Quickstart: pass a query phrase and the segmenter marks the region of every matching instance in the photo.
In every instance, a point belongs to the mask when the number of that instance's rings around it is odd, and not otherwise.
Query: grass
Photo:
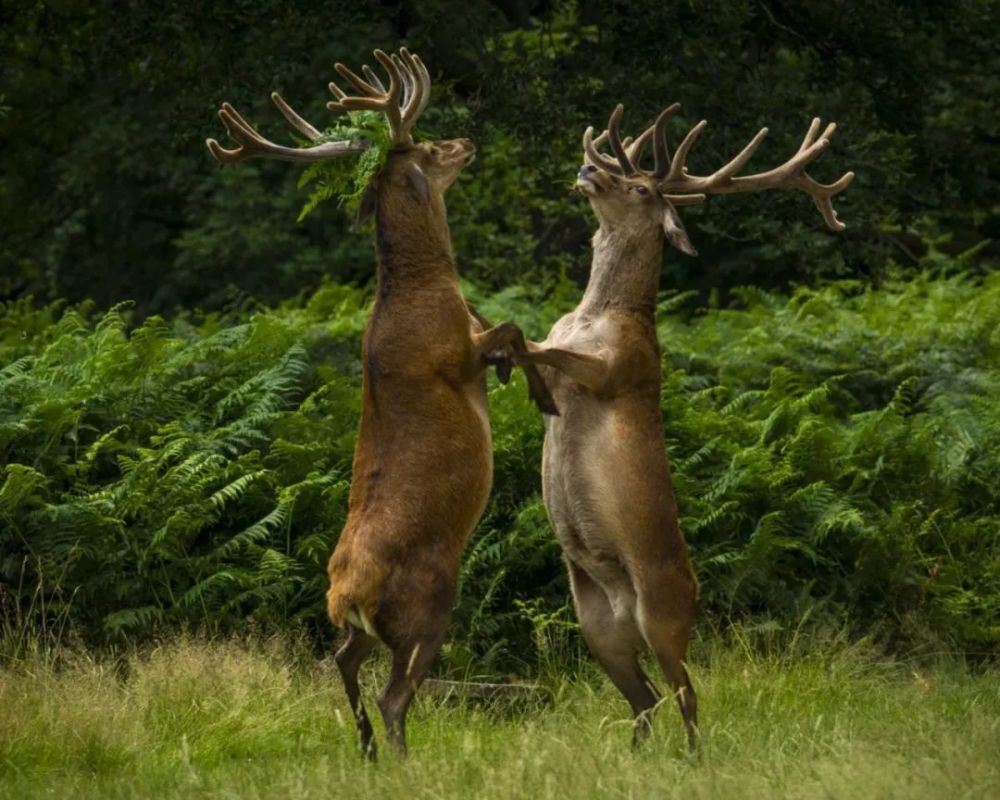
[[[0,797],[328,798],[686,798],[984,798],[1000,796],[1000,683],[996,672],[974,673],[948,660],[931,667],[881,659],[864,646],[822,641],[764,652],[737,644],[699,643],[692,660],[703,713],[701,758],[687,757],[677,710],[664,707],[657,721],[655,736],[638,752],[632,752],[625,704],[605,679],[584,663],[573,676],[548,680],[552,702],[516,710],[475,708],[422,697],[410,713],[411,758],[404,762],[386,755],[374,766],[359,760],[351,718],[331,659],[318,661],[286,643],[211,642],[184,637],[111,664],[80,653],[26,654],[0,668]],[[385,668],[375,663],[364,677],[372,692]]]

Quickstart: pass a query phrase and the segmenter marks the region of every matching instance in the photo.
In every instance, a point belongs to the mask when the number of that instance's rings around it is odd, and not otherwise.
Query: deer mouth
[[[598,171],[592,164],[585,164],[579,170],[577,174],[577,179],[574,186],[577,190],[589,195],[596,195],[605,188],[602,184]]]
[[[579,174],[573,187],[584,194],[595,195],[601,191],[601,187],[593,179],[590,175]]]

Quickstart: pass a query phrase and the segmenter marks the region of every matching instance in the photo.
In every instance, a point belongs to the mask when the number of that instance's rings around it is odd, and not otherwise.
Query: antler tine
[[[703,193],[693,194],[683,194],[677,195],[664,193],[662,196],[668,200],[676,207],[695,205],[701,204],[707,199],[707,195]]]
[[[666,177],[667,181],[674,180],[682,177],[685,173],[685,166],[688,153],[697,139],[708,124],[706,120],[702,120],[690,130],[678,148],[671,162],[669,171]]]
[[[432,84],[430,72],[420,57],[414,54],[414,59],[419,71],[423,93],[421,103],[418,107],[416,112],[417,116],[422,114],[430,100],[431,94],[431,86]]]
[[[368,96],[362,97],[352,96],[343,91],[333,80],[328,83],[328,88],[337,100],[327,103],[327,108],[332,111],[371,110],[378,111],[383,110],[384,103],[383,98],[386,93],[380,91],[358,76],[344,64],[337,62],[334,66],[335,70],[355,87]]]
[[[617,165],[605,156],[588,149],[586,135],[584,141],[584,147],[591,162],[616,175],[633,175],[642,171],[639,165],[644,148],[653,137],[663,138],[666,121],[679,109],[679,104],[675,104],[662,112],[655,122],[634,139],[627,136],[624,140],[620,139],[620,122],[624,107],[620,103],[613,112],[609,121],[609,127],[599,136],[591,142],[593,151],[607,141],[610,144],[618,162]]]
[[[315,142],[321,138],[321,133],[313,126],[290,107],[277,92],[272,92],[271,97],[272,101],[289,123],[307,137],[311,141]]]
[[[254,158],[271,158],[294,162],[310,162],[360,153],[371,147],[368,141],[351,141],[329,142],[303,149],[287,147],[273,143],[262,136],[228,103],[224,103],[218,114],[229,135],[239,146],[232,149],[223,148],[215,139],[207,139],[206,144],[213,156],[222,163],[233,163]],[[302,132],[309,136],[308,130],[319,136],[318,131],[288,107],[282,100],[278,107],[284,114],[286,108],[292,116],[285,115]],[[304,128],[295,123],[293,119],[298,121]]]
[[[206,144],[213,156],[222,163],[232,163],[254,157],[259,142],[264,141],[229,103],[224,102],[218,114],[229,136],[240,144],[237,148],[229,149],[224,148],[213,138],[206,139]]]
[[[631,162],[621,141],[619,129],[620,123],[624,108],[622,104],[618,104],[610,116],[607,130],[609,144],[621,167],[621,174],[628,176],[634,175],[636,170],[634,166]]]
[[[614,175],[620,176],[624,174],[621,167],[617,162],[610,159],[598,152],[596,143],[593,138],[594,129],[590,125],[585,131],[583,135],[583,147],[587,157],[594,165],[607,172]],[[602,141],[609,138],[609,132],[605,130],[597,140]]]
[[[654,144],[654,169],[651,177],[661,179],[667,175],[670,165],[669,149],[666,138],[666,129],[670,119],[676,114],[680,107],[680,103],[674,103],[661,112],[654,124],[653,140]]]
[[[763,127],[736,157],[708,178],[708,184],[702,188],[711,188],[714,184],[726,182],[747,163],[768,133],[768,128]]]
[[[407,68],[413,83],[413,102],[405,104],[403,116],[410,130],[414,126],[428,104],[430,97],[431,78],[428,70],[417,54],[413,54],[403,46],[400,50],[400,59]]]
[[[413,101],[415,85],[413,73],[409,66],[396,54],[390,54],[390,57],[398,70],[402,81],[402,96],[401,100],[402,114],[404,125],[407,117],[407,109]]]
[[[637,171],[641,170],[640,164],[643,150],[654,132],[654,126],[650,126],[641,134],[629,143],[629,139],[622,143],[626,146],[626,152],[630,161],[635,167]]]
[[[375,49],[374,55],[388,73],[390,81],[389,90],[385,94],[385,112],[388,118],[392,137],[394,143],[405,143],[410,141],[409,132],[404,129],[401,111],[399,104],[402,81],[399,71],[391,58],[382,49]]]
[[[392,56],[403,75],[407,91],[404,96],[403,109],[402,113],[404,124],[409,132],[413,127],[426,105],[429,92],[428,82],[424,80],[424,74],[427,70],[420,65],[416,56],[412,54],[404,47],[400,49],[400,54]]]
[[[327,84],[329,89],[336,99],[338,103],[346,99],[347,97],[346,93],[341,90],[335,82],[331,81]],[[331,104],[327,103],[328,107]]]
[[[346,111],[367,110],[388,113],[385,102],[376,97],[356,97],[347,95],[341,100],[335,102],[331,101],[327,103],[327,108],[332,111],[342,112]]]
[[[817,140],[816,134],[821,124],[821,119],[817,117],[812,120],[810,125],[797,152],[801,152],[811,147]],[[837,124],[831,121],[827,126],[823,133],[817,138],[820,140],[829,140],[835,132],[837,128]]]
[[[352,84],[358,91],[370,96],[376,96],[386,94],[363,79],[343,63],[337,62],[334,66],[335,70],[346,80]]]
[[[387,89],[373,69],[366,64],[362,65],[362,72],[364,73],[366,80],[380,92],[383,93],[387,93]]]
[[[805,173],[800,176],[799,188],[809,194],[817,208],[820,212],[829,228],[834,231],[843,231],[847,226],[839,220],[836,212],[832,204],[832,198],[844,190],[853,182],[855,175],[854,171],[849,171],[832,184],[820,184]]]

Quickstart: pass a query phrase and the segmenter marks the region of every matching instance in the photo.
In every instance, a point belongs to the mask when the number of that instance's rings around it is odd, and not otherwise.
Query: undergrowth
[[[148,320],[132,328],[124,305],[100,315],[92,307],[36,307],[25,301],[0,308],[0,611],[8,627],[72,631],[90,641],[132,641],[178,625],[220,631],[256,626],[330,632],[322,614],[326,560],[344,519],[359,401],[359,340],[366,316],[366,297],[356,290],[329,284],[311,297],[245,315]],[[745,288],[736,308],[699,310],[686,295],[664,299],[661,310],[664,421],[685,532],[701,579],[703,621],[759,617],[780,628],[807,613],[844,620],[897,650],[953,649],[983,658],[996,654],[1000,632],[1000,278],[922,277],[871,289],[847,281],[782,297]],[[452,673],[531,672],[579,650],[558,549],[538,494],[542,425],[518,376],[510,387],[490,386],[496,477],[492,501],[465,555],[458,608],[444,663]],[[536,338],[577,299],[577,291],[559,282],[543,292],[515,286],[494,297],[473,296],[487,317],[516,319]]]

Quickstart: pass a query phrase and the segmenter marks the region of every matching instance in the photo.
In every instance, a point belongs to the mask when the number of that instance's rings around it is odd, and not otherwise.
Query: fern
[[[197,626],[226,631],[249,624],[329,630],[324,620],[325,564],[344,520],[360,403],[359,351],[367,297],[351,287],[327,285],[312,295],[229,322],[150,319],[133,326],[127,305],[98,316],[92,308],[7,303],[0,310],[0,575],[5,605],[22,616],[62,614],[74,631],[95,641],[147,637],[162,627]],[[1000,275],[978,279],[920,276],[869,290],[848,282],[781,295],[742,291],[745,308],[676,312],[689,297],[665,301],[659,327],[663,364],[662,408],[682,523],[701,581],[706,615],[767,616],[777,624],[797,618],[810,603],[911,645],[932,637],[974,652],[991,652],[1000,640],[1000,339]],[[491,502],[466,554],[448,657],[452,670],[529,670],[555,652],[570,653],[565,571],[538,492],[543,423],[527,398],[521,374],[508,387],[490,386],[496,479]],[[497,297],[476,298],[486,313],[514,317],[541,332],[578,299],[577,289],[557,281],[548,300],[529,287],[513,286]]]
[[[371,111],[351,111],[324,132],[314,144],[336,141],[350,141],[367,140],[372,144],[358,157],[328,159],[313,163],[302,172],[297,185],[300,189],[313,185],[310,195],[300,211],[297,221],[301,222],[324,201],[335,198],[352,213],[356,212],[364,191],[386,160],[391,143],[389,128],[383,114]]]

